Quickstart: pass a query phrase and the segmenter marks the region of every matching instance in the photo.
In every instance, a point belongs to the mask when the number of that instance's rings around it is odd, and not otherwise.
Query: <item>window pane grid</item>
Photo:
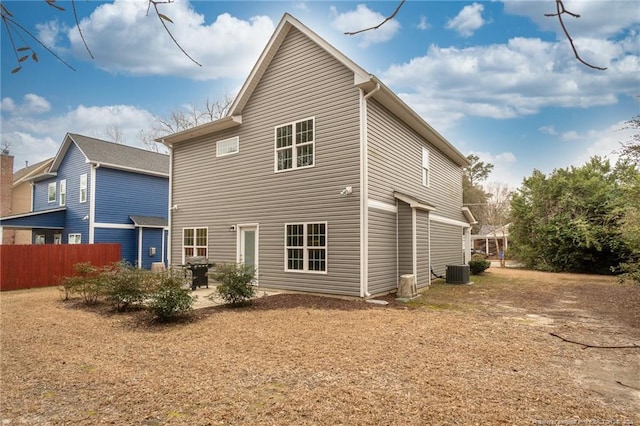
[[[208,245],[208,228],[183,228],[183,247],[184,261],[187,261],[187,258],[195,256],[202,257],[207,257]]]
[[[285,237],[286,245],[286,269],[291,270],[313,272],[327,272],[327,264],[326,259],[327,253],[326,242],[327,244],[326,223],[308,223],[306,224],[287,224]]]
[[[276,133],[276,147],[279,148],[287,147],[291,146],[293,142],[292,133],[292,125],[288,125],[277,128]]]
[[[314,119],[312,118],[277,127],[275,128],[276,171],[280,171],[313,166],[314,164]]]

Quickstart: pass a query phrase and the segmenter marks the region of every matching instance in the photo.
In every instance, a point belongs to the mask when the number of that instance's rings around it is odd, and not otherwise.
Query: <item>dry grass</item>
[[[639,424],[640,391],[614,384],[616,377],[627,386],[640,387],[640,350],[585,350],[548,335],[550,331],[581,339],[623,343],[638,342],[638,325],[606,307],[608,298],[621,296],[637,314],[640,310],[640,288],[622,287],[605,277],[540,274],[493,270],[473,286],[434,285],[412,309],[394,303],[386,308],[361,302],[285,294],[261,299],[252,307],[240,309],[212,308],[197,311],[194,320],[168,325],[149,324],[146,313],[115,314],[102,307],[87,309],[59,299],[56,288],[2,293],[1,298],[1,374],[0,417],[2,424],[136,424],[140,425],[287,424],[355,425],[458,424],[535,424],[539,421],[610,421],[604,424]],[[613,371],[596,382],[583,367],[604,365]],[[601,382],[612,384],[611,389],[600,388]]]

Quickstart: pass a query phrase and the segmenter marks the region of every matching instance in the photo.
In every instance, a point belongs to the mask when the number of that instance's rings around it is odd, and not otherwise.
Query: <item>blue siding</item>
[[[142,259],[142,267],[146,269],[150,269],[153,262],[164,262],[166,266],[166,261],[162,257],[163,250],[162,243],[162,235],[165,231],[159,228],[143,228]],[[154,257],[149,256],[149,251],[150,247],[156,247],[156,253]]]
[[[49,183],[53,182],[57,182],[57,178],[52,178],[41,181],[35,183],[33,195],[33,205],[34,211],[48,210],[59,206],[59,187],[56,188],[56,201],[49,203],[48,200],[48,187]]]
[[[168,207],[168,178],[157,177],[101,167],[96,170],[96,214],[95,221],[103,223],[132,224],[129,215],[153,216],[166,218]]]
[[[105,243],[112,242],[121,244],[121,258],[132,265],[136,265],[137,259],[137,243],[138,233],[137,229],[112,229],[96,228],[94,236],[96,243]]]
[[[66,179],[67,192],[66,201],[67,210],[65,224],[65,228],[63,232],[63,242],[67,244],[69,233],[80,233],[83,244],[89,243],[89,220],[82,220],[82,218],[89,215],[90,201],[93,194],[90,193],[91,183],[91,168],[90,164],[86,163],[86,158],[75,144],[71,143],[66,153],[59,166],[57,179],[58,185],[58,201],[59,199],[59,183],[62,179]],[[80,176],[87,173],[87,201],[80,204]]]

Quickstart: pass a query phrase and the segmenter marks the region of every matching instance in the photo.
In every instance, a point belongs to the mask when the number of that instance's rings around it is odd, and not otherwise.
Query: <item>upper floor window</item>
[[[285,271],[313,272],[327,272],[327,225],[325,221],[324,223],[311,223],[289,224],[285,224]]]
[[[60,206],[64,206],[66,203],[66,179],[60,181],[60,198],[59,202]]]
[[[183,253],[184,261],[191,257],[197,256],[198,257],[207,257],[208,245],[208,228],[183,228]]]
[[[56,200],[56,182],[52,182],[48,184],[48,201],[49,203],[57,201]]]
[[[422,148],[422,184],[427,187],[429,186],[429,182],[430,178],[429,173],[429,152],[426,148]]]
[[[68,234],[68,244],[81,244],[81,234],[79,233],[72,233]]]
[[[314,166],[315,124],[315,119],[311,118],[275,127],[275,171],[281,171]]]
[[[80,187],[79,198],[79,203],[83,203],[87,201],[87,174],[84,174],[80,176],[80,182],[79,189]]]
[[[219,157],[232,154],[239,152],[239,137],[235,137],[219,141],[216,144],[216,157]]]

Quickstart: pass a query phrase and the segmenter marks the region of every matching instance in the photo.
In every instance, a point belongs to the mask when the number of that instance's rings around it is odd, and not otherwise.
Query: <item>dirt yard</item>
[[[88,309],[73,301],[63,303],[55,288],[0,293],[1,324],[0,419],[2,425],[41,424],[215,425],[219,424],[372,425],[538,425],[640,425],[640,348],[588,348],[559,338],[600,346],[640,346],[640,287],[620,285],[613,278],[566,274],[550,274],[491,268],[471,286],[435,285],[407,306],[393,301],[384,307],[358,301],[285,294],[258,299],[251,308],[233,309],[215,307],[198,310],[192,320],[170,325],[151,324],[146,312],[116,314],[104,306]]]

